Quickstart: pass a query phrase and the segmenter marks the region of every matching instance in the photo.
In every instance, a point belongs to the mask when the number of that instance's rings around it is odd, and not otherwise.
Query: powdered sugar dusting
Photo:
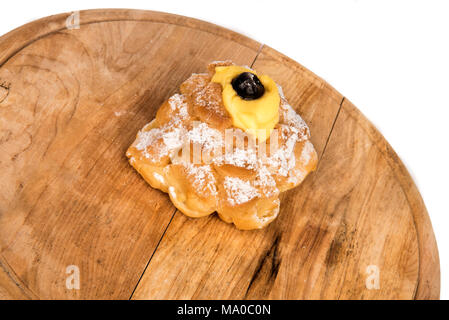
[[[302,135],[301,139],[306,137],[304,136],[309,130],[307,125],[300,115],[296,113],[290,105],[285,103],[281,103],[280,110],[280,115],[283,120],[285,124],[289,125],[292,129],[296,129],[298,133]]]
[[[194,91],[194,95],[195,103],[196,104],[205,108],[210,112],[214,113],[223,117],[227,116],[226,110],[223,106],[222,101],[220,95],[214,99],[209,98],[214,95],[214,89],[216,92],[217,88],[213,85],[219,85],[213,83],[209,84],[201,90]]]
[[[190,142],[200,144],[206,150],[215,150],[223,145],[223,138],[221,133],[217,130],[210,127],[204,122],[198,123],[187,133],[187,138]]]
[[[249,181],[230,176],[224,177],[224,186],[227,202],[232,206],[242,204],[259,197],[271,197],[279,195],[279,191],[275,178],[281,176],[286,178],[289,184],[298,184],[308,172],[301,172],[301,166],[297,167],[297,162],[305,164],[309,162],[314,149],[312,144],[308,140],[309,130],[305,122],[286,101],[280,86],[279,93],[281,97],[280,111],[280,120],[273,132],[277,135],[270,137],[271,141],[267,148],[279,139],[280,145],[267,155],[259,153],[260,147],[257,143],[240,146],[234,146],[229,150],[225,144],[224,133],[201,121],[194,122],[190,115],[186,97],[181,94],[175,94],[168,100],[170,116],[168,122],[156,128],[153,122],[144,127],[138,134],[134,147],[142,153],[144,157],[152,161],[157,161],[168,155],[174,163],[182,164],[185,168],[194,189],[205,197],[212,196],[217,196],[217,183],[213,166],[230,165],[252,171],[248,177]],[[178,162],[173,155],[177,155],[181,148],[188,146],[189,151],[191,144],[199,145],[203,156],[205,152],[227,149],[226,153],[212,154],[211,162],[207,162],[204,157],[200,157],[201,163],[190,163],[190,158]],[[195,103],[214,106],[205,87],[199,86],[192,90],[197,90]],[[295,153],[295,146],[301,141],[305,143],[300,156],[296,160]],[[164,177],[155,175],[153,176],[162,183]],[[244,135],[244,131],[232,129]]]
[[[298,133],[302,135],[308,135],[309,129],[305,122],[298,113],[296,113],[292,107],[288,103],[284,95],[282,87],[279,85],[277,85],[279,94],[281,98],[280,111],[280,119],[283,123],[288,125],[298,130]],[[300,138],[305,138],[304,136]]]
[[[313,153],[314,149],[314,148],[311,142],[310,141],[306,141],[301,153],[300,160],[302,162],[307,164],[310,161],[312,153]]]
[[[174,94],[168,101],[170,108],[173,112],[169,122],[159,128],[152,128],[147,131],[147,127],[152,126],[154,120],[142,129],[138,134],[136,141],[134,145],[136,149],[141,151],[145,158],[157,161],[168,155],[170,156],[182,147],[185,134],[187,131],[183,123],[189,116],[187,109],[187,104],[185,100],[185,97],[179,94]],[[158,148],[157,152],[149,153],[148,148]]]
[[[278,84],[277,83],[278,91],[279,95],[282,100],[286,100],[286,98],[283,91],[282,87]]]
[[[172,116],[170,123],[173,124],[180,124],[180,121],[187,119],[189,115],[188,112],[187,108],[187,104],[183,95],[179,94],[175,94],[169,98],[168,102],[172,111],[174,111],[174,113]]]
[[[239,178],[235,177],[226,177],[224,181],[224,186],[227,196],[227,200],[229,204],[233,206],[242,204],[247,202],[255,198],[260,196],[260,195],[256,188],[252,186],[249,181],[245,181]]]
[[[267,162],[273,170],[277,170],[279,175],[287,177],[289,171],[295,167],[296,161],[294,152],[294,148],[298,140],[298,135],[296,134],[296,130],[292,130],[292,128],[285,125],[281,125],[280,129],[284,143],[272,154],[267,158]]]
[[[186,162],[185,165],[188,175],[194,178],[193,187],[194,189],[201,194],[206,195],[210,195],[215,196],[217,193],[216,185],[216,181],[211,169],[210,165],[204,165],[200,166],[191,164]]]
[[[257,157],[257,150],[249,148],[247,149],[236,148],[231,152],[226,152],[222,157],[215,159],[214,163],[219,164],[226,164],[248,169],[251,170],[257,169],[259,165],[259,161]]]
[[[266,167],[262,165],[259,170],[255,181],[255,185],[258,186],[263,195],[267,197],[271,197],[279,194],[279,191],[276,185],[276,183],[274,179]]]
[[[138,150],[142,151],[143,155],[148,159],[154,158],[153,160],[159,161],[164,156],[170,155],[178,150],[182,147],[182,140],[185,132],[185,128],[180,127],[180,128],[175,127],[170,130],[170,129],[166,127],[160,128],[153,128],[147,131],[143,131],[139,132],[136,140],[135,147]],[[151,147],[156,148],[157,145],[158,149],[157,152],[149,153],[147,148]]]
[[[173,128],[173,130],[165,132],[164,132],[163,136],[163,140],[165,145],[167,149],[167,151],[170,151],[178,149],[182,146],[183,136],[185,133],[185,128]]]

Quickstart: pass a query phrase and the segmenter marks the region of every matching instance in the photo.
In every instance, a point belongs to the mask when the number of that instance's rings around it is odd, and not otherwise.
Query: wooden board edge
[[[255,64],[260,55],[267,55],[283,64],[287,65],[291,68],[300,72],[309,78],[311,81],[316,83],[323,91],[327,95],[339,105],[339,108],[336,110],[334,118],[329,132],[322,152],[319,156],[317,171],[319,170],[320,163],[322,158],[324,154],[328,143],[332,134],[334,127],[339,115],[342,104],[345,98],[341,93],[334,88],[325,80],[318,76],[314,73],[299,63],[285,55],[267,45],[263,44],[254,61],[253,64]]]
[[[391,147],[381,134],[361,112],[326,82],[293,60],[267,46],[262,47],[259,43],[240,34],[204,21],[166,13],[151,11],[116,9],[106,10],[88,10],[80,12],[81,20],[81,25],[92,23],[112,21],[148,21],[173,24],[203,30],[234,41],[240,44],[259,52],[261,48],[283,62],[295,68],[300,68],[321,83],[324,89],[328,91],[336,100],[341,99],[340,104],[366,131],[371,137],[390,165],[402,187],[411,207],[418,236],[420,256],[419,281],[415,295],[415,299],[438,299],[440,292],[440,272],[438,250],[430,219],[420,194],[405,166]],[[35,41],[52,33],[65,29],[65,21],[72,13],[65,13],[37,20],[16,29],[0,37],[0,66],[6,62],[11,56]],[[27,288],[23,288],[5,267],[4,261],[0,255],[0,272],[4,272],[8,276],[11,283],[15,283],[23,293],[25,298],[36,298],[32,292],[28,292]],[[337,113],[335,121],[339,118]],[[331,128],[329,136],[333,133]]]
[[[236,32],[205,21],[174,14],[155,11],[128,9],[96,9],[92,10],[85,10],[79,11],[80,22],[80,26],[88,24],[112,21],[140,21],[171,24],[195,29],[214,34],[237,43],[258,52],[261,47],[260,43]],[[0,67],[12,56],[35,41],[51,34],[57,32],[67,29],[66,21],[74,12],[70,12],[50,16],[36,20],[15,29],[0,37]]]
[[[342,107],[364,130],[368,135],[384,157],[391,168],[405,195],[412,211],[414,224],[418,238],[419,258],[419,273],[418,282],[414,298],[416,300],[439,299],[440,295],[440,267],[438,249],[430,218],[422,198],[417,187],[405,166],[388,142],[372,123],[348,100],[344,99]]]
[[[430,218],[420,193],[404,164],[394,150],[383,136],[371,122],[362,113],[359,109],[323,79],[292,59],[275,50],[265,45],[262,51],[267,54],[292,67],[298,69],[302,72],[308,75],[316,81],[321,82],[322,88],[328,92],[330,96],[340,103],[340,107],[347,111],[368,134],[384,156],[394,173],[410,205],[418,238],[419,254],[419,278],[414,298],[417,300],[428,299],[439,299],[440,295],[440,267],[438,249]],[[334,124],[339,119],[340,109],[335,116]],[[332,126],[329,136],[328,141],[330,140],[333,130]],[[321,156],[323,156],[326,150],[327,142]]]
[[[430,218],[420,193],[404,164],[394,150],[383,136],[371,122],[361,113],[359,109],[323,79],[318,76],[297,62],[272,48],[264,44],[262,52],[293,68],[299,69],[302,73],[306,74],[315,81],[320,82],[322,87],[334,100],[339,102],[341,108],[348,112],[367,133],[384,156],[394,173],[410,205],[418,238],[419,254],[419,278],[414,298],[417,300],[428,299],[439,299],[440,293],[440,269],[438,249]],[[340,111],[339,109],[334,119],[334,124],[338,119]],[[333,131],[333,126],[329,133],[329,141]],[[327,142],[321,156],[323,156],[326,150]]]
[[[285,65],[286,65],[295,70],[297,70],[306,76],[312,81],[322,88],[324,92],[336,102],[340,105],[344,99],[343,95],[334,88],[325,80],[314,73],[299,63],[269,46],[264,44],[261,49],[261,53],[267,55]],[[257,61],[258,55],[255,60],[254,63]]]

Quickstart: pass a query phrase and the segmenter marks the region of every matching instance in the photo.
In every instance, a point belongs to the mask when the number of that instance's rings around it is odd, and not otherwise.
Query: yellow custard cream
[[[265,141],[270,135],[272,130],[279,121],[279,112],[280,98],[277,85],[271,78],[265,75],[258,75],[255,71],[239,66],[219,66],[215,68],[215,74],[211,81],[222,84],[222,93],[224,106],[231,116],[234,126],[244,130],[255,136],[261,142]],[[232,85],[233,79],[245,72],[249,72],[255,74],[263,85],[265,90],[262,96],[253,100],[246,100],[241,98],[234,89]]]

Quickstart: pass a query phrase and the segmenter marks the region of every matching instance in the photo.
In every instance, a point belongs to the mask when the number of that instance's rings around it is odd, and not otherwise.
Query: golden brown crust
[[[235,224],[237,228],[246,230],[264,227],[276,218],[280,208],[279,194],[300,184],[308,174],[316,168],[317,155],[310,141],[310,134],[307,126],[304,122],[289,105],[281,93],[280,120],[266,145],[261,144],[249,134],[232,126],[232,121],[223,104],[221,85],[210,82],[216,66],[232,65],[230,61],[211,63],[208,67],[209,74],[194,74],[181,84],[181,94],[176,94],[163,104],[158,111],[155,119],[139,132],[136,141],[128,148],[127,155],[131,164],[145,179],[151,186],[168,193],[174,205],[185,214],[191,217],[202,217],[217,211],[220,218],[226,222]],[[228,141],[232,141],[231,148],[228,147]],[[232,133],[229,139],[228,132]]]
[[[181,84],[181,93],[187,97],[189,104],[189,113],[194,114],[199,120],[208,124],[215,128],[222,129],[228,128],[232,126],[232,121],[230,116],[223,104],[222,95],[222,90],[220,84],[211,82],[209,76],[205,74],[197,74],[193,75]]]
[[[232,61],[228,60],[224,60],[226,61],[214,61],[209,64],[208,64],[207,68],[209,76],[212,77],[215,73],[215,68],[218,66],[228,66],[235,65]]]

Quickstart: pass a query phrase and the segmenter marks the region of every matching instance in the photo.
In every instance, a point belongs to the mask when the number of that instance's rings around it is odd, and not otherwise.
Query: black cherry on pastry
[[[269,76],[258,74],[257,72],[247,68],[234,65],[220,66],[215,67],[215,73],[210,82],[220,83],[222,87],[222,93],[223,105],[230,115],[234,126],[243,130],[256,137],[260,143],[264,141],[270,136],[273,129],[279,121],[279,107],[281,102],[278,88],[275,82]]]
[[[256,75],[250,72],[243,72],[236,77],[232,81],[232,87],[242,99],[247,100],[254,100],[259,98],[264,95],[265,90],[264,86]]]

